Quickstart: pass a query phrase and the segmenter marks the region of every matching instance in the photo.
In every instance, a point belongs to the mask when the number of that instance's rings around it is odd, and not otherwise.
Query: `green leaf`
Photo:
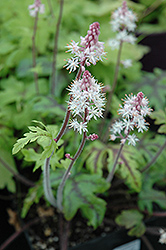
[[[162,109],[155,111],[153,111],[150,116],[152,119],[155,119],[155,124],[159,124],[157,125],[162,124],[164,123],[165,125],[166,121],[166,109],[164,110],[160,110]]]
[[[158,133],[165,133],[166,135],[166,108],[165,110],[161,110],[155,111],[149,116],[153,119],[155,119],[155,124],[164,124],[160,126],[158,130]]]
[[[25,138],[18,139],[16,143],[13,148],[12,153],[15,154],[21,150],[26,145],[30,142],[33,142],[39,139],[41,140],[45,140],[47,141],[47,145],[46,145],[42,154],[42,159],[46,158],[50,156],[53,150],[54,150],[58,147],[56,142],[52,139],[56,138],[54,136],[55,131],[58,131],[56,126],[54,126],[55,130],[54,131],[50,129],[50,127],[45,126],[42,122],[34,121],[34,122],[44,126],[45,130],[40,128],[41,127],[30,126],[28,127],[30,131],[31,132],[27,133],[24,134]],[[48,143],[48,137],[49,139],[49,146]]]
[[[92,142],[94,143],[86,147],[83,153],[82,160],[82,165],[84,161],[86,164],[86,168],[92,173],[97,173],[101,175],[102,175],[104,168],[105,170],[106,166],[109,172],[112,170],[114,163],[115,160],[119,150],[119,146],[112,144],[111,143],[108,147],[99,141]],[[133,191],[139,192],[141,189],[142,182],[141,175],[140,171],[138,170],[139,164],[138,165],[138,160],[141,156],[138,154],[136,149],[127,145],[125,145],[123,150],[119,158],[119,163],[121,163],[116,166],[116,172],[115,172],[118,177],[124,179],[126,185]]]
[[[144,223],[142,222],[141,222],[135,226],[131,229],[129,230],[128,235],[131,236],[135,236],[139,238],[140,237],[145,233],[146,229],[146,227]]]
[[[161,70],[160,69],[160,73],[157,71],[156,73],[155,69],[153,73],[145,73],[144,76],[141,81],[138,82],[133,85],[128,85],[128,89],[129,93],[130,91],[135,93],[141,90],[147,97],[148,95],[148,97],[150,104],[151,107],[155,107],[156,110],[163,109],[165,105],[165,101],[166,85],[166,72]]]
[[[16,190],[15,182],[13,178],[13,174],[6,168],[6,164],[8,165],[13,172],[17,173],[17,172],[14,160],[12,156],[10,151],[2,149],[0,151],[0,173],[1,171],[0,178],[0,189],[7,187],[7,189],[11,192],[15,192]]]
[[[166,124],[163,125],[162,124],[158,130],[158,133],[165,134],[166,134]]]
[[[166,209],[166,195],[164,191],[160,191],[152,189],[143,189],[140,193],[139,195],[139,199],[138,203],[139,207],[141,210],[145,210],[147,209],[149,213],[152,213],[153,211],[153,203],[155,203],[159,205],[162,209]]]
[[[81,174],[81,173],[74,176],[71,176],[68,180],[65,187],[64,192],[63,204],[64,206],[64,215],[67,220],[71,220],[74,216],[79,208],[84,216],[88,219],[88,224],[93,226],[95,229],[99,225],[100,225],[103,219],[105,213],[106,207],[106,202],[100,198],[96,197],[94,193],[102,193],[106,191],[109,187],[109,184],[102,178],[98,175]]]
[[[130,210],[126,210],[122,211],[120,215],[117,216],[115,220],[118,225],[123,226],[127,229],[130,229],[128,233],[130,236],[134,236],[139,237],[145,233],[146,229],[146,228],[143,222],[142,223],[143,215],[137,210],[132,209]]]
[[[117,216],[115,220],[117,224],[121,226],[125,226],[126,229],[129,229],[138,224],[142,221],[143,217],[143,215],[137,210],[132,209],[130,210],[126,210],[122,211],[120,215]]]
[[[38,182],[36,186],[29,189],[29,191],[25,199],[24,200],[23,207],[21,213],[21,217],[24,218],[27,214],[31,206],[35,203],[39,203],[40,198],[42,197],[44,192],[42,183],[40,182],[42,181]]]

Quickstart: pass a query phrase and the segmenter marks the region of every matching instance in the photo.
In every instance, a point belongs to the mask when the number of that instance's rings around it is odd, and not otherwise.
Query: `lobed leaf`
[[[122,211],[120,215],[117,216],[115,220],[118,225],[123,226],[127,229],[130,229],[128,233],[130,236],[134,236],[139,237],[143,235],[145,233],[146,229],[146,228],[143,222],[142,223],[143,215],[137,210],[132,209],[130,210],[126,210]]]
[[[65,187],[64,192],[64,197],[63,201],[64,207],[64,215],[67,220],[71,220],[74,216],[76,213],[78,209],[80,209],[82,213],[88,220],[88,224],[93,226],[95,229],[102,221],[105,213],[106,207],[106,202],[100,198],[96,197],[94,193],[102,193],[106,191],[109,187],[109,184],[102,178],[98,175],[94,174],[93,175],[85,174],[81,174],[81,173],[74,176],[71,176],[68,180]]]
[[[27,133],[24,134],[25,138],[18,139],[16,143],[14,145],[12,152],[14,154],[18,153],[20,150],[24,148],[24,146],[30,143],[40,139],[40,142],[46,140],[47,142],[47,143],[42,154],[42,159],[49,157],[51,155],[52,151],[56,149],[57,147],[57,143],[52,139],[54,139],[55,131],[57,131],[57,127],[55,126],[54,125],[54,130],[50,130],[50,128],[49,126],[45,126],[42,122],[34,121],[35,122],[43,126],[46,129],[41,129],[40,127],[30,126],[28,127],[30,131],[31,132]]]

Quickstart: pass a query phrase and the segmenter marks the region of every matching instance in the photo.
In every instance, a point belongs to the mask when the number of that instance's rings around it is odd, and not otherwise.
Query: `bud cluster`
[[[110,138],[111,140],[115,140],[117,138],[121,138],[121,144],[123,144],[127,141],[128,141],[128,145],[132,145],[135,146],[137,141],[139,140],[136,136],[135,134],[130,135],[130,132],[134,130],[135,127],[139,132],[143,132],[148,130],[148,124],[145,119],[145,116],[150,114],[152,110],[151,109],[148,105],[148,100],[141,91],[136,96],[132,94],[128,96],[126,94],[126,98],[122,100],[124,101],[123,105],[120,105],[120,109],[118,111],[119,115],[122,115],[122,119],[118,121],[115,122],[110,130],[111,132]]]
[[[102,62],[102,59],[106,54],[104,50],[104,44],[103,42],[99,42],[98,39],[100,32],[100,26],[98,22],[93,22],[89,27],[89,29],[86,36],[85,37],[81,37],[81,42],[79,47],[79,42],[76,43],[76,42],[72,40],[71,43],[66,46],[69,50],[66,52],[70,52],[73,56],[72,58],[68,59],[67,60],[67,64],[63,67],[66,67],[69,72],[70,73],[75,70],[79,67],[81,66],[83,72],[85,69],[84,65],[90,66],[91,64],[95,65],[97,61],[101,60]]]

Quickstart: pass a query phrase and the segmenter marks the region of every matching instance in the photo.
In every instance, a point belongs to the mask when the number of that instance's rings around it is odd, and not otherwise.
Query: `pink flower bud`
[[[89,138],[92,142],[93,141],[99,138],[97,134],[93,134],[91,136],[90,134],[87,138],[89,141]]]

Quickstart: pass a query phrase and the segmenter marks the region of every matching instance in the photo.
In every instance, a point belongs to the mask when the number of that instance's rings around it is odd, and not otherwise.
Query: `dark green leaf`
[[[109,184],[102,178],[98,175],[80,174],[76,174],[78,175],[72,176],[70,177],[67,182],[64,191],[64,198],[63,202],[64,206],[64,215],[67,220],[71,220],[76,213],[78,209],[80,209],[82,213],[88,220],[88,224],[93,226],[95,229],[102,221],[105,213],[106,207],[106,202],[103,200],[95,196],[95,193],[102,193],[108,189],[109,188]]]

